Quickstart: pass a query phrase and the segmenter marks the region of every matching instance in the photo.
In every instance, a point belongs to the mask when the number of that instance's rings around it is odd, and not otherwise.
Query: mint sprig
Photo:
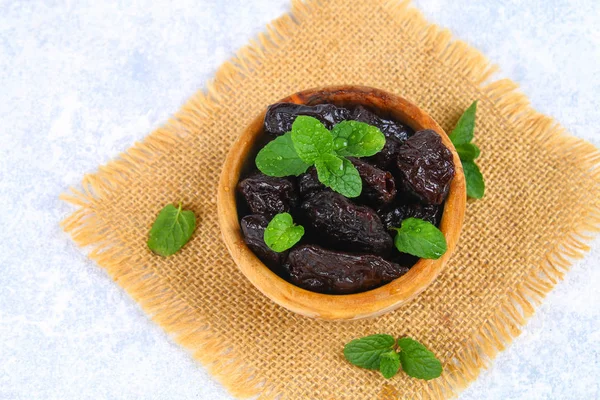
[[[282,252],[291,248],[301,239],[304,234],[304,227],[300,225],[295,225],[292,216],[288,213],[279,213],[272,218],[264,232],[264,240],[268,247],[277,252]]]
[[[479,168],[474,161],[480,154],[480,149],[474,144],[470,142],[474,139],[475,117],[477,105],[477,101],[474,101],[471,105],[462,115],[459,119],[456,126],[449,136],[456,149],[462,164],[467,188],[467,196],[471,198],[481,199],[484,195],[485,191],[485,182]]]
[[[390,379],[399,371],[400,367],[411,377],[428,380],[439,377],[443,370],[441,362],[423,345],[414,339],[407,337],[401,338],[396,341],[394,337],[384,334],[376,334],[353,340],[346,345],[343,352],[345,357],[351,364],[368,369],[379,370],[386,379]]]
[[[184,246],[190,239],[196,227],[196,217],[192,211],[182,210],[181,202],[177,209],[173,204],[169,204],[162,209],[157,216],[151,228],[147,245],[156,254],[166,257],[174,254]]]
[[[385,136],[377,127],[357,121],[343,121],[333,127],[331,132],[318,120],[308,116],[298,116],[292,125],[292,130],[267,144],[258,154],[255,161],[258,169],[266,175],[280,177],[304,173],[312,164],[316,168],[319,181],[333,190],[347,197],[351,198],[359,196],[362,190],[362,181],[357,170],[351,162],[344,157],[348,156],[361,157],[374,155],[385,146]]]

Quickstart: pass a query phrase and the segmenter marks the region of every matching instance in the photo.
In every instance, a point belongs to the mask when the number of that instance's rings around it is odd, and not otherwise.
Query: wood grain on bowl
[[[265,295],[278,304],[294,312],[310,317],[331,320],[347,320],[378,316],[399,307],[416,296],[432,283],[453,253],[458,241],[463,222],[466,203],[466,187],[461,163],[454,147],[446,134],[438,124],[420,108],[401,97],[373,88],[358,86],[334,86],[303,91],[278,101],[312,105],[327,103],[349,107],[360,105],[377,110],[381,116],[388,117],[406,124],[416,131],[424,129],[432,129],[440,135],[445,146],[451,150],[456,170],[445,205],[440,227],[446,238],[448,249],[442,257],[436,260],[422,258],[403,276],[381,287],[362,293],[346,295],[331,295],[315,293],[299,288],[281,278],[264,265],[245,244],[239,224],[236,186],[242,174],[254,165],[254,157],[260,147],[264,145],[263,122],[266,110],[256,117],[232,146],[224,163],[218,189],[218,216],[223,238],[234,261],[246,277]]]

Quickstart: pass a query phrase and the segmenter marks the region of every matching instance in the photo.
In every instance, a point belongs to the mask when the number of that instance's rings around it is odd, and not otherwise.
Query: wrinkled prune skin
[[[268,107],[264,120],[264,130],[272,135],[279,136],[291,131],[292,125],[298,115],[302,115],[314,117],[323,123],[329,130],[336,124],[342,121],[350,118],[350,110],[330,104],[321,104],[312,106],[290,103],[276,103]]]
[[[381,118],[362,106],[357,106],[353,111],[350,119],[370,124],[379,128],[386,138],[393,138],[402,143],[408,139],[408,137],[414,133],[411,128],[391,120]]]
[[[360,159],[350,157],[348,158],[357,169],[362,180],[362,191],[358,199],[361,202],[371,206],[378,207],[389,203],[393,201],[396,195],[396,190],[394,178],[390,172],[384,171]]]
[[[386,142],[384,148],[378,153],[366,159],[367,161],[384,170],[390,170],[395,168],[396,153],[401,146],[414,132],[411,128],[391,120],[381,118],[365,108],[361,106],[357,106],[353,111],[351,118],[357,121],[364,122],[379,128],[386,138]]]
[[[270,218],[279,213],[288,212],[300,202],[296,190],[294,181],[289,178],[270,177],[261,173],[257,173],[241,181],[238,185],[238,189],[245,199],[252,213],[263,215]]]
[[[388,254],[393,245],[392,238],[385,229],[375,211],[368,207],[356,205],[341,194],[330,191],[322,191],[311,196],[302,203],[301,207],[303,214],[305,228],[320,239],[321,243],[325,243],[337,249],[355,252],[364,252],[382,255]]]
[[[414,203],[395,204],[380,208],[376,211],[385,227],[388,231],[391,227],[399,228],[403,220],[409,218],[419,218],[438,226],[443,212],[443,205],[422,205],[424,204],[414,202]]]
[[[386,170],[395,170],[396,166],[396,159],[397,153],[403,143],[393,138],[386,138],[386,142],[382,150],[374,155],[364,159],[366,160],[379,168]]]
[[[315,193],[326,189],[325,185],[320,182],[315,167],[310,167],[307,172],[303,174],[298,177],[298,189],[301,197],[306,198]]]
[[[347,294],[361,292],[375,288],[391,281],[405,274],[410,269],[371,254],[354,254],[330,250],[314,245],[302,245],[291,250],[284,268],[288,271],[290,282],[302,288],[315,292],[331,294]]]
[[[432,130],[421,130],[410,137],[399,149],[397,155],[397,171],[403,190],[412,195],[425,204],[441,204],[445,199],[455,172],[452,154],[449,149],[444,146],[439,135]]]
[[[281,272],[281,267],[287,257],[288,251],[279,253],[272,250],[268,247],[264,241],[264,232],[269,222],[267,218],[261,215],[247,215],[241,219],[240,224],[242,232],[244,237],[244,241],[257,257],[273,270],[276,272]]]

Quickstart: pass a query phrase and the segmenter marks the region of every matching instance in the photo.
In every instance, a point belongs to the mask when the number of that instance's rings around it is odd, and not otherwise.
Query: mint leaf
[[[484,196],[485,190],[485,184],[481,173],[478,167],[474,162],[470,161],[462,161],[462,164],[466,182],[467,190],[467,196],[473,198],[480,199]]]
[[[415,340],[408,337],[398,339],[399,354],[394,348],[396,341],[392,336],[383,334],[376,334],[353,340],[344,346],[344,356],[351,363],[362,368],[373,369],[379,369],[383,376],[387,379],[391,378],[399,371],[400,365],[409,376],[421,379],[429,380],[439,377],[442,372],[442,365],[432,352]]]
[[[397,249],[401,252],[410,254],[418,257],[430,259],[438,259],[447,251],[447,244],[443,233],[434,225],[429,222],[416,218],[409,218],[403,220],[400,228],[394,228],[397,232],[394,243]]]
[[[178,209],[170,203],[160,211],[150,231],[149,238],[147,244],[150,249],[155,253],[165,257],[174,254],[188,242],[195,229],[196,221],[195,214],[191,211],[183,211],[180,203]]]
[[[450,139],[455,146],[471,142],[474,136],[475,120],[475,116],[477,105],[477,99],[471,105],[462,115],[459,119],[456,126],[452,132],[449,136]]]
[[[310,165],[300,159],[295,149],[290,132],[278,137],[270,142],[264,147],[260,151],[257,156],[255,162],[258,169],[267,176],[281,177],[293,175],[297,176],[305,172]]]
[[[480,149],[474,144],[470,143],[465,143],[467,144],[463,144],[455,146],[457,152],[459,156],[462,161],[472,161],[479,157],[480,153]]]
[[[395,375],[398,371],[400,367],[400,359],[398,353],[394,350],[381,354],[379,370],[386,379],[389,379]]]
[[[304,234],[304,230],[303,226],[297,225],[294,224],[292,216],[288,213],[281,213],[276,215],[275,215],[268,225],[264,232],[264,240],[268,247],[277,252],[282,252],[291,248],[301,239]]]
[[[343,353],[346,359],[351,363],[359,367],[376,370],[380,368],[380,358],[382,354],[391,351],[395,343],[395,338],[389,335],[381,334],[376,334],[353,340],[345,345]]]
[[[463,114],[460,118],[455,128],[449,136],[456,149],[461,160],[465,177],[467,189],[467,196],[471,198],[481,199],[484,195],[485,191],[485,184],[481,173],[477,165],[473,161],[480,156],[480,149],[475,145],[470,143],[474,137],[475,117],[477,101],[474,101],[468,109]]]
[[[430,380],[439,377],[442,372],[442,367],[441,362],[437,359],[433,353],[420,343],[408,337],[398,339],[398,344],[401,350],[399,356],[403,369],[409,376],[421,379]]]
[[[351,162],[347,159],[338,157],[332,154],[324,154],[314,162],[317,170],[318,178],[321,183],[346,197],[351,198],[359,196],[362,190],[362,180],[357,170]]]
[[[320,156],[333,152],[333,138],[330,131],[317,119],[309,116],[298,116],[295,120],[292,125],[291,137],[296,151],[299,157],[305,162],[312,165]]]
[[[385,144],[386,140],[384,135],[377,127],[358,121],[342,121],[334,126],[331,132],[334,142],[334,151],[340,156],[345,156],[364,157],[371,156],[381,151]]]

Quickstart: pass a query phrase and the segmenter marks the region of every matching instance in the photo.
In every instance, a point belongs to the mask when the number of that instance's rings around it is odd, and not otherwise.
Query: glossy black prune
[[[386,170],[395,170],[396,166],[396,161],[397,153],[399,149],[403,143],[394,138],[386,138],[386,142],[382,150],[374,155],[364,159],[366,160],[379,168]]]
[[[315,167],[310,167],[307,172],[303,174],[298,177],[298,189],[301,197],[305,198],[317,192],[324,190],[326,187],[318,180],[318,176]]]
[[[260,214],[270,218],[279,213],[288,212],[294,207],[298,205],[299,200],[294,181],[289,178],[270,177],[261,173],[257,173],[241,181],[238,185],[238,189],[245,199],[250,209],[253,214]]]
[[[396,190],[394,178],[390,172],[382,170],[372,165],[367,162],[357,158],[348,158],[357,169],[362,180],[362,191],[358,199],[361,202],[376,207],[384,205],[393,201],[396,195]]]
[[[320,121],[329,129],[341,121],[349,119],[351,113],[348,109],[329,104],[321,104],[312,106],[290,103],[276,103],[268,107],[264,120],[264,130],[270,134],[278,136],[290,131],[293,123],[297,116],[301,115],[310,116],[316,118]]]
[[[305,227],[323,243],[329,244],[334,248],[356,252],[366,252],[381,255],[387,254],[393,246],[392,238],[385,229],[375,211],[368,207],[357,205],[339,193],[328,191],[323,191],[315,194],[304,201],[301,206],[303,213]]]
[[[264,241],[264,232],[269,222],[266,217],[259,215],[247,215],[241,219],[240,224],[245,243],[246,243],[256,256],[268,266],[276,272],[280,272],[280,268],[287,257],[288,252],[277,253],[269,248]]]
[[[365,108],[361,106],[357,106],[353,111],[351,118],[355,120],[373,125],[379,128],[386,138],[386,142],[384,148],[378,153],[366,159],[369,162],[382,169],[387,170],[394,169],[395,165],[396,153],[400,147],[414,132],[411,128],[397,122],[387,119],[381,118]]]
[[[393,138],[402,143],[408,139],[408,137],[414,133],[411,128],[392,120],[380,118],[380,117],[368,110],[362,106],[357,106],[353,111],[350,119],[370,124],[375,126],[380,129],[387,138]]]
[[[400,148],[397,153],[397,171],[403,190],[412,195],[425,204],[441,204],[445,199],[455,172],[452,153],[443,144],[439,135],[432,130],[421,130],[410,137]]]
[[[409,218],[419,218],[438,226],[441,219],[443,209],[443,205],[422,205],[424,204],[413,202],[415,203],[408,203],[388,205],[377,210],[377,213],[386,229],[389,229],[393,227],[398,228],[400,227],[403,220]]]
[[[401,266],[409,269],[415,265],[421,258],[405,253],[395,252],[387,259],[390,261]]]
[[[295,248],[290,251],[287,261],[284,267],[289,274],[290,282],[302,288],[315,292],[333,294],[347,294],[361,292],[375,288],[391,281],[405,274],[410,269],[391,262],[378,256],[370,254],[354,254],[330,250],[314,245],[304,245]]]

